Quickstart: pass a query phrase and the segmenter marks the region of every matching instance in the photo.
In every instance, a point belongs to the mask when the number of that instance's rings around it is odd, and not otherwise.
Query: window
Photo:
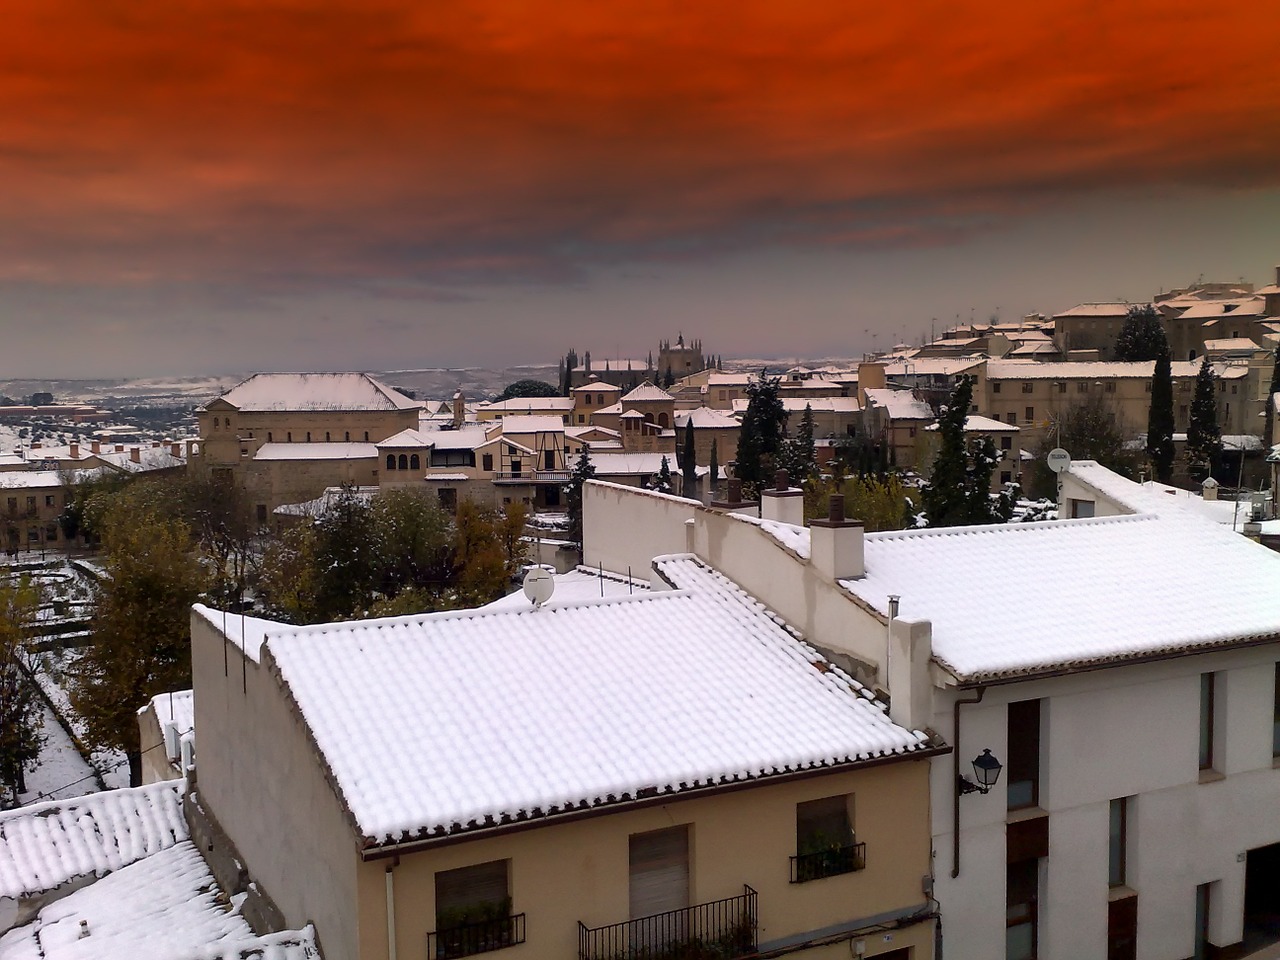
[[[55,506],[55,495],[45,495],[45,507],[51,507]]]
[[[1225,381],[1219,381],[1219,389],[1220,393],[1225,393],[1227,388]]]
[[[585,423],[585,414],[578,414],[577,421],[580,425]]]
[[[493,456],[490,452],[482,455],[482,467],[484,471],[491,472],[493,469]]]
[[[603,405],[603,394],[596,394],[596,401],[597,405]]]
[[[446,466],[475,466],[475,455],[473,450],[463,449],[434,449],[430,452],[429,465],[433,467]]]
[[[409,469],[414,470],[419,470],[421,467],[420,455],[415,453],[410,455],[409,462]]]
[[[555,450],[548,449],[543,451],[543,455],[544,465],[543,469],[547,470],[551,470],[555,469],[555,464],[556,454]]]
[[[26,496],[26,506],[29,511],[34,511],[36,508],[36,496]]]
[[[1280,757],[1280,661],[1275,665],[1274,678],[1273,709],[1273,757]]]
[[[1008,864],[1006,878],[1006,960],[1033,960],[1037,956],[1038,922],[1037,906],[1039,879],[1039,859],[1031,858]]]
[[[1113,799],[1110,804],[1108,881],[1110,888],[1127,885],[1129,846],[1129,822],[1132,815],[1133,797]]]
[[[306,431],[306,442],[311,442],[312,439],[310,431]]]
[[[1072,519],[1081,518],[1091,518],[1095,516],[1095,501],[1078,499],[1072,498],[1070,506],[1071,506],[1070,515]]]
[[[1009,424],[1016,424],[1017,421],[1015,412],[1009,411],[1006,418]]]
[[[386,458],[386,470],[391,471],[396,469],[396,459],[394,454],[388,454]]]
[[[1232,383],[1231,388],[1231,394],[1235,395],[1237,392],[1237,385]]]
[[[518,477],[522,476],[523,464],[520,459],[513,459],[511,462],[511,468],[510,472],[512,477]]]
[[[1109,381],[1104,384],[1104,389],[1106,393],[1116,393],[1116,383],[1113,381]]]
[[[791,882],[798,883],[852,872],[865,867],[865,845],[856,843],[851,812],[853,795],[841,795],[798,803],[796,809],[797,854],[792,860]]]
[[[57,541],[58,537],[58,527],[56,523],[51,523],[46,526],[45,535],[46,541],[51,542]]]
[[[1202,673],[1200,677],[1199,759],[1199,767],[1201,771],[1213,770],[1214,765],[1214,740],[1217,705],[1216,688],[1216,675],[1212,673]]]
[[[350,431],[344,431],[344,442],[350,442]]]
[[[1000,484],[1005,485],[1012,483],[1012,471],[1001,471],[1000,476]]]
[[[271,443],[273,439],[272,432],[268,431],[267,436],[267,441]]]
[[[457,490],[454,488],[442,488],[438,490],[438,497],[442,506],[451,512],[457,509]]]
[[[999,394],[1001,391],[1002,383],[999,381],[992,381],[991,385],[993,394]]]
[[[287,431],[287,442],[292,442],[292,436],[291,431]]]
[[[369,435],[368,431],[364,431],[364,442],[369,442]]]
[[[1083,394],[1087,394],[1089,390],[1088,382],[1080,381],[1077,384],[1077,393]],[[1063,386],[1065,391],[1065,383]]]
[[[1000,449],[1003,451],[1010,451],[1012,446],[1012,437],[1008,436],[1002,436],[1000,442]]]
[[[1029,406],[1025,408],[1025,421],[1029,423],[1034,421],[1034,407]]]
[[[436,958],[462,957],[498,949],[524,941],[524,915],[512,916],[512,902],[509,889],[510,860],[499,860],[435,873],[436,932],[429,935],[429,956]]]
[[[682,909],[689,905],[688,825],[680,826],[631,835],[629,839],[629,893],[630,919],[636,919]],[[664,932],[654,930],[652,936]]]
[[[1024,381],[1021,385],[1021,392],[1024,394],[1029,394],[1033,393],[1034,386],[1032,382]]]
[[[1008,772],[1007,777],[1008,809],[1019,809],[1038,805],[1039,758],[1040,748],[1040,700],[1030,700],[1010,703],[1008,707]]]
[[[327,442],[331,442],[331,436],[330,431],[326,431],[325,434],[325,441]]]
[[[256,507],[256,513],[257,521],[260,526],[267,524],[267,506],[264,504],[258,504]]]
[[[397,469],[401,470],[405,470],[409,469],[408,458],[404,453],[397,456]]]

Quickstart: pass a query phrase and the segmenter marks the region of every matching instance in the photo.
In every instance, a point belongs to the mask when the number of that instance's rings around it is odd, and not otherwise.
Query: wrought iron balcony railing
[[[745,885],[743,895],[695,905],[638,919],[590,929],[579,922],[579,960],[731,960],[753,954],[757,949],[757,891]]]
[[[426,934],[428,960],[449,960],[497,950],[525,942],[525,913],[475,923],[460,925]]]
[[[866,843],[862,842],[791,857],[791,883],[799,883],[862,870],[866,865]]]

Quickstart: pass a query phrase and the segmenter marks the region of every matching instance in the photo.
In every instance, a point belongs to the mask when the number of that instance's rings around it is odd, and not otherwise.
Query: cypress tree
[[[1153,374],[1147,433],[1147,453],[1152,463],[1156,480],[1167,484],[1171,478],[1175,453],[1173,439],[1174,428],[1173,393],[1170,356],[1167,348],[1156,361]]]
[[[738,441],[735,475],[742,480],[744,497],[754,497],[770,478],[782,447],[782,428],[786,415],[780,397],[780,377],[768,378],[762,370],[761,376],[747,385],[748,405],[744,415]]]
[[[583,488],[586,481],[595,477],[595,468],[590,460],[588,448],[584,445],[572,472],[570,480],[564,489],[566,496],[566,509],[568,516],[568,539],[581,550],[583,537],[583,512],[582,508]]]
[[[1167,337],[1159,315],[1151,304],[1130,306],[1125,320],[1115,342],[1114,353],[1116,361],[1146,361],[1158,359],[1162,352],[1169,352]]]
[[[680,465],[683,479],[682,494],[687,497],[693,497],[696,493],[697,482],[695,436],[692,411],[690,412],[686,424]]]
[[[1213,372],[1206,355],[1197,376],[1191,408],[1187,434],[1187,459],[1193,477],[1199,480],[1211,475],[1220,462],[1222,447],[1221,433],[1217,420],[1216,388],[1218,379]]]
[[[963,375],[958,381],[938,420],[940,443],[930,479],[922,490],[923,513],[930,527],[938,527],[999,522],[1006,519],[1003,501],[993,500],[990,494],[991,477],[999,455],[989,437],[980,442],[966,441],[964,429],[972,399],[973,378]]]

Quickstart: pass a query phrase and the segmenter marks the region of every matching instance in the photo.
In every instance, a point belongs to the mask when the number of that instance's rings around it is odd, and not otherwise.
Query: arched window
[[[661,427],[666,428],[668,425],[668,415],[664,412],[658,414],[658,422]]]
[[[386,458],[386,470],[396,470],[396,460],[394,454],[388,454]]]
[[[417,453],[410,455],[410,470],[419,470],[421,465],[420,457]]]
[[[267,437],[267,441],[270,442],[272,441],[272,432],[268,431]]]
[[[286,437],[287,435],[287,442],[292,442],[292,436],[291,431],[288,431]]]
[[[408,459],[406,455],[402,454],[398,458],[398,469],[403,470],[408,470]]]
[[[654,423],[654,417],[653,413],[649,412],[644,414],[644,421],[647,423]]]

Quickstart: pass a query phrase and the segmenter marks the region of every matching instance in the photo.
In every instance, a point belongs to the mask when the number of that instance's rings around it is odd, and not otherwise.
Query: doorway
[[[1280,843],[1248,851],[1246,865],[1246,877],[1244,903],[1244,951],[1249,952],[1280,941]]]

